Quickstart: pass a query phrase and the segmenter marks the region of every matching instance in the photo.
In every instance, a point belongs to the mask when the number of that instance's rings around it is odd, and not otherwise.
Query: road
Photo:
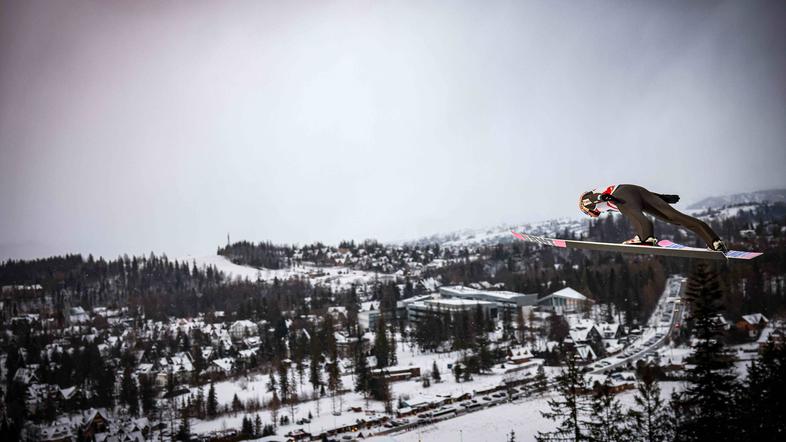
[[[686,278],[675,274],[667,280],[666,286],[641,336],[621,353],[598,361],[592,364],[591,374],[603,373],[639,360],[645,357],[648,353],[653,352],[664,344],[678,323],[682,323],[683,317],[685,312],[682,297]]]

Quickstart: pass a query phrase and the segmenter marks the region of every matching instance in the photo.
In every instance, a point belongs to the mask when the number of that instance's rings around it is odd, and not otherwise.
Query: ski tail
[[[678,202],[680,198],[679,195],[661,194],[655,194],[659,197],[664,201],[670,204],[674,204]]]

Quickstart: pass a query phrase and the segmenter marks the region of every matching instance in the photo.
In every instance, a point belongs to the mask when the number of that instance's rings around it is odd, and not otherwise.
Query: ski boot
[[[712,246],[710,249],[714,251],[718,251],[723,253],[727,253],[729,250],[728,248],[722,240],[718,239],[719,240],[715,240],[712,244]]]
[[[652,246],[658,246],[658,240],[653,237],[649,237],[643,242],[639,236],[640,235],[635,235],[632,239],[624,241],[623,244],[633,245]]]

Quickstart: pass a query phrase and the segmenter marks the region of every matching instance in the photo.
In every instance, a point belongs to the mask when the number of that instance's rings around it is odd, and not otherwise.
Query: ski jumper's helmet
[[[591,217],[597,217],[600,215],[600,211],[596,210],[596,202],[593,202],[592,196],[595,194],[591,191],[588,191],[581,194],[579,201],[579,207],[582,212]]]

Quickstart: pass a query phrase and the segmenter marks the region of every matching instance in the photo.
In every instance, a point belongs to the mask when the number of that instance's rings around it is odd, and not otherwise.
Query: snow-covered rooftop
[[[541,300],[550,297],[559,297],[578,300],[588,300],[588,298],[582,294],[575,290],[569,287],[566,287],[553,293],[541,299]]]

